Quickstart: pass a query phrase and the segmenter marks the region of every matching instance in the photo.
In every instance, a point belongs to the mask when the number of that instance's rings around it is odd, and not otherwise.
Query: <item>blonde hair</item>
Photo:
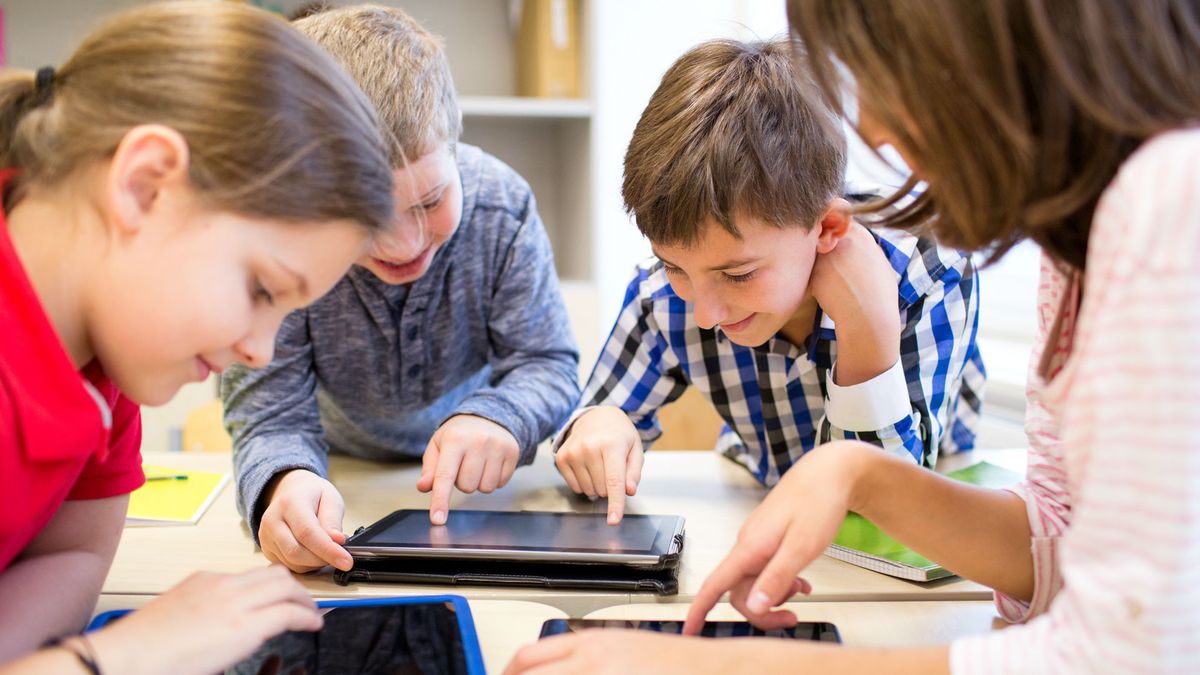
[[[0,75],[0,167],[20,169],[14,200],[30,185],[57,185],[86,163],[110,157],[130,128],[147,123],[164,124],[181,134],[189,146],[189,177],[204,206],[251,216],[294,221],[353,220],[372,230],[387,226],[392,218],[392,175],[370,103],[330,57],[283,21],[261,10],[224,2],[171,2],[142,7],[119,14],[92,33],[41,88],[32,73],[9,70]]]
[[[295,22],[295,26],[322,46],[345,67],[375,106],[393,166],[400,167],[418,159],[443,143],[456,144],[462,131],[461,116],[452,76],[440,39],[429,32],[403,10],[375,5],[358,5],[315,13]]]
[[[802,62],[785,40],[742,43],[735,40],[712,40],[690,49],[667,71],[638,122],[625,156],[622,194],[626,208],[643,234],[657,244],[690,246],[702,238],[709,216],[735,237],[742,237],[736,222],[738,215],[755,217],[772,226],[811,228],[842,188],[846,163],[845,141],[834,114],[819,97],[806,96],[800,80],[807,78]]]
[[[813,70],[827,99],[837,102],[844,64],[857,81],[865,97],[858,104],[905,149],[929,188],[886,220],[892,225],[917,228],[930,224],[936,237],[952,246],[973,249],[991,248],[993,260],[1023,238],[1030,238],[1059,261],[1077,269],[1084,269],[1092,216],[1100,196],[1129,155],[1147,138],[1164,131],[1200,122],[1200,10],[1194,0],[1141,0],[1134,2],[1097,2],[1090,0],[925,0],[915,1],[788,0],[789,24],[813,57]],[[915,181],[878,207],[895,203]]]

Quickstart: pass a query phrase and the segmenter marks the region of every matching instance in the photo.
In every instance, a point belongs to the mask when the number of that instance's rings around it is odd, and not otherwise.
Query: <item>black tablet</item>
[[[766,631],[757,628],[745,621],[711,621],[705,623],[700,633],[700,637],[765,637],[799,639],[827,642],[840,643],[841,638],[835,625],[824,622],[801,622],[790,628]],[[550,619],[543,624],[540,638],[592,628],[641,630],[674,634],[682,633],[683,621],[590,620],[584,619]]]
[[[459,510],[451,511],[444,526],[433,526],[426,510],[400,510],[359,531],[347,541],[345,547],[357,561],[385,558],[450,558],[550,562],[575,562],[658,567],[677,559],[683,543],[684,518],[676,516],[627,514],[618,525],[608,525],[605,514],[588,514],[532,511],[506,512]]]

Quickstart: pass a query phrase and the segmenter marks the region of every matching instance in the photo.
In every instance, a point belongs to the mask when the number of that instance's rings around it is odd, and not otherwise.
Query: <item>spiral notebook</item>
[[[125,526],[155,526],[195,524],[219,494],[229,479],[229,474],[224,473],[174,469],[170,467],[143,465],[147,479],[146,483],[131,494]]]
[[[913,551],[888,535],[864,517],[850,512],[842,525],[833,543],[825,552],[827,556],[877,572],[904,579],[922,582],[953,576],[954,573]],[[1018,483],[1022,478],[1020,474],[987,462],[980,462],[946,475],[951,478],[984,487],[1001,488]]]

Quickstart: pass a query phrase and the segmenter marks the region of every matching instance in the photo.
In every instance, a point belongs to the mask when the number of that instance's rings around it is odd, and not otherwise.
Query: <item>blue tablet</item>
[[[248,658],[224,672],[229,675],[264,675],[268,673],[308,673],[327,672],[350,673],[376,672],[421,674],[484,675],[485,671],[478,638],[467,601],[462,596],[439,595],[321,601],[317,606],[326,610],[324,627],[318,632],[287,632],[269,640]],[[98,629],[131,611],[115,610],[98,615],[88,627],[89,631]]]

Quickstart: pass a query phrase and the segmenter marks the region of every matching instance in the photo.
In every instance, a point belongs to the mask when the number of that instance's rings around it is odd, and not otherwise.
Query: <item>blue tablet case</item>
[[[421,596],[363,598],[319,601],[316,606],[324,608],[433,604],[449,603],[453,606],[458,623],[467,668],[470,675],[486,675],[478,636],[467,599],[456,595],[427,595]],[[129,609],[107,611],[96,616],[86,628],[87,632],[98,630],[112,621],[133,611]]]

